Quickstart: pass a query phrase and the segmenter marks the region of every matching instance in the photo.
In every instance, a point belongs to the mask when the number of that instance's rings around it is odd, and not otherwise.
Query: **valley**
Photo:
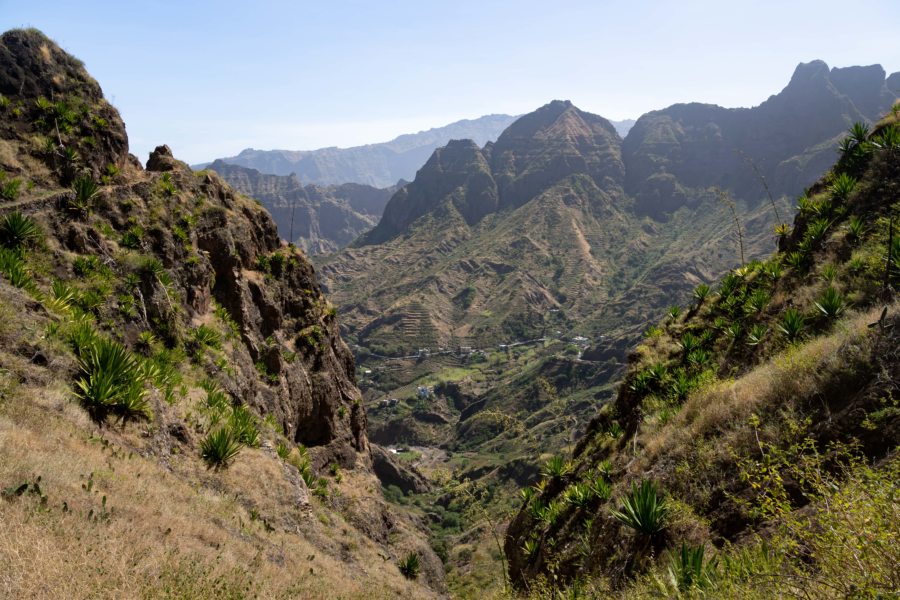
[[[493,114],[365,146],[307,151],[252,150],[192,167],[162,143],[143,162],[131,153],[124,119],[80,60],[35,28],[0,34],[0,564],[0,597],[71,598],[650,598],[893,597],[900,590],[896,485],[900,436],[900,75],[876,66],[830,67],[820,59],[799,64],[783,89],[750,109],[683,102],[618,123],[559,99],[517,116]]]

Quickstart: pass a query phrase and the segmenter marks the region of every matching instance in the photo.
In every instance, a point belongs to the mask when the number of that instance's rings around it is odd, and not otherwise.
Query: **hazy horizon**
[[[144,161],[154,146],[167,143],[178,157],[193,164],[236,154],[245,148],[303,150],[364,145],[488,114],[524,114],[554,99],[568,99],[583,109],[619,122],[679,102],[697,101],[725,106],[755,106],[785,87],[797,63],[820,59],[835,67],[881,63],[888,73],[900,70],[900,45],[895,43],[894,25],[900,21],[900,6],[882,0],[857,3],[852,26],[844,16],[845,5],[836,2],[760,3],[749,12],[707,1],[687,4],[567,2],[564,9],[535,2],[457,2],[447,5],[400,2],[384,7],[351,0],[337,4],[270,2],[252,8],[240,2],[143,3],[140,10],[106,2],[27,4],[0,0],[0,27],[37,27],[83,61],[127,122],[132,152]]]

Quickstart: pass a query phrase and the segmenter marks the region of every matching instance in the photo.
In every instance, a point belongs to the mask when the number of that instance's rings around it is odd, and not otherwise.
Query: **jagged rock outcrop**
[[[217,160],[206,168],[215,171],[230,185],[240,192],[260,201],[272,216],[277,226],[280,237],[295,244],[309,254],[333,252],[347,245],[378,222],[389,199],[397,189],[393,186],[382,189],[362,184],[349,183],[328,186],[310,185],[303,186],[295,173],[288,176],[270,175],[248,168]]]

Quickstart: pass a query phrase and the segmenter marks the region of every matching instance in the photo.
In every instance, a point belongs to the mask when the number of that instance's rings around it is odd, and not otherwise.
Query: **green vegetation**
[[[413,551],[398,561],[398,567],[403,576],[412,580],[417,579],[420,571],[420,560],[418,554]]]
[[[654,483],[649,480],[644,480],[639,484],[633,482],[631,492],[622,499],[622,504],[619,510],[614,510],[610,513],[617,520],[640,533],[649,536],[655,536],[659,534],[665,529],[670,510],[666,500],[660,496]]]
[[[227,467],[234,459],[240,451],[241,447],[241,442],[236,436],[231,427],[223,426],[215,429],[200,441],[200,456],[206,462],[209,467],[217,470]]]
[[[76,339],[76,352],[79,357],[80,376],[75,381],[76,395],[89,413],[96,420],[102,422],[109,414],[119,416],[122,420],[150,417],[150,409],[146,398],[145,373],[139,361],[124,347],[116,342],[88,332],[87,326],[83,325]]]
[[[36,222],[30,217],[22,215],[19,211],[15,211],[4,216],[0,221],[0,245],[7,248],[16,249],[25,247],[33,244],[39,241],[42,237],[42,233],[40,228]]]

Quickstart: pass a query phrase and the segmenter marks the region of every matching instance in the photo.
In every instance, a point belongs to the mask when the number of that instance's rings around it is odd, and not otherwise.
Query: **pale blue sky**
[[[36,26],[84,61],[126,120],[133,152],[143,161],[154,145],[168,142],[177,156],[192,163],[233,154],[246,147],[304,149],[384,141],[394,136],[488,113],[525,113],[555,98],[572,100],[577,106],[612,119],[630,118],[681,101],[704,101],[729,106],[753,106],[784,87],[797,63],[820,58],[832,66],[881,63],[888,72],[900,70],[900,1],[839,1],[674,2],[542,0],[367,1],[152,1],[133,2],[0,0],[0,28]]]

